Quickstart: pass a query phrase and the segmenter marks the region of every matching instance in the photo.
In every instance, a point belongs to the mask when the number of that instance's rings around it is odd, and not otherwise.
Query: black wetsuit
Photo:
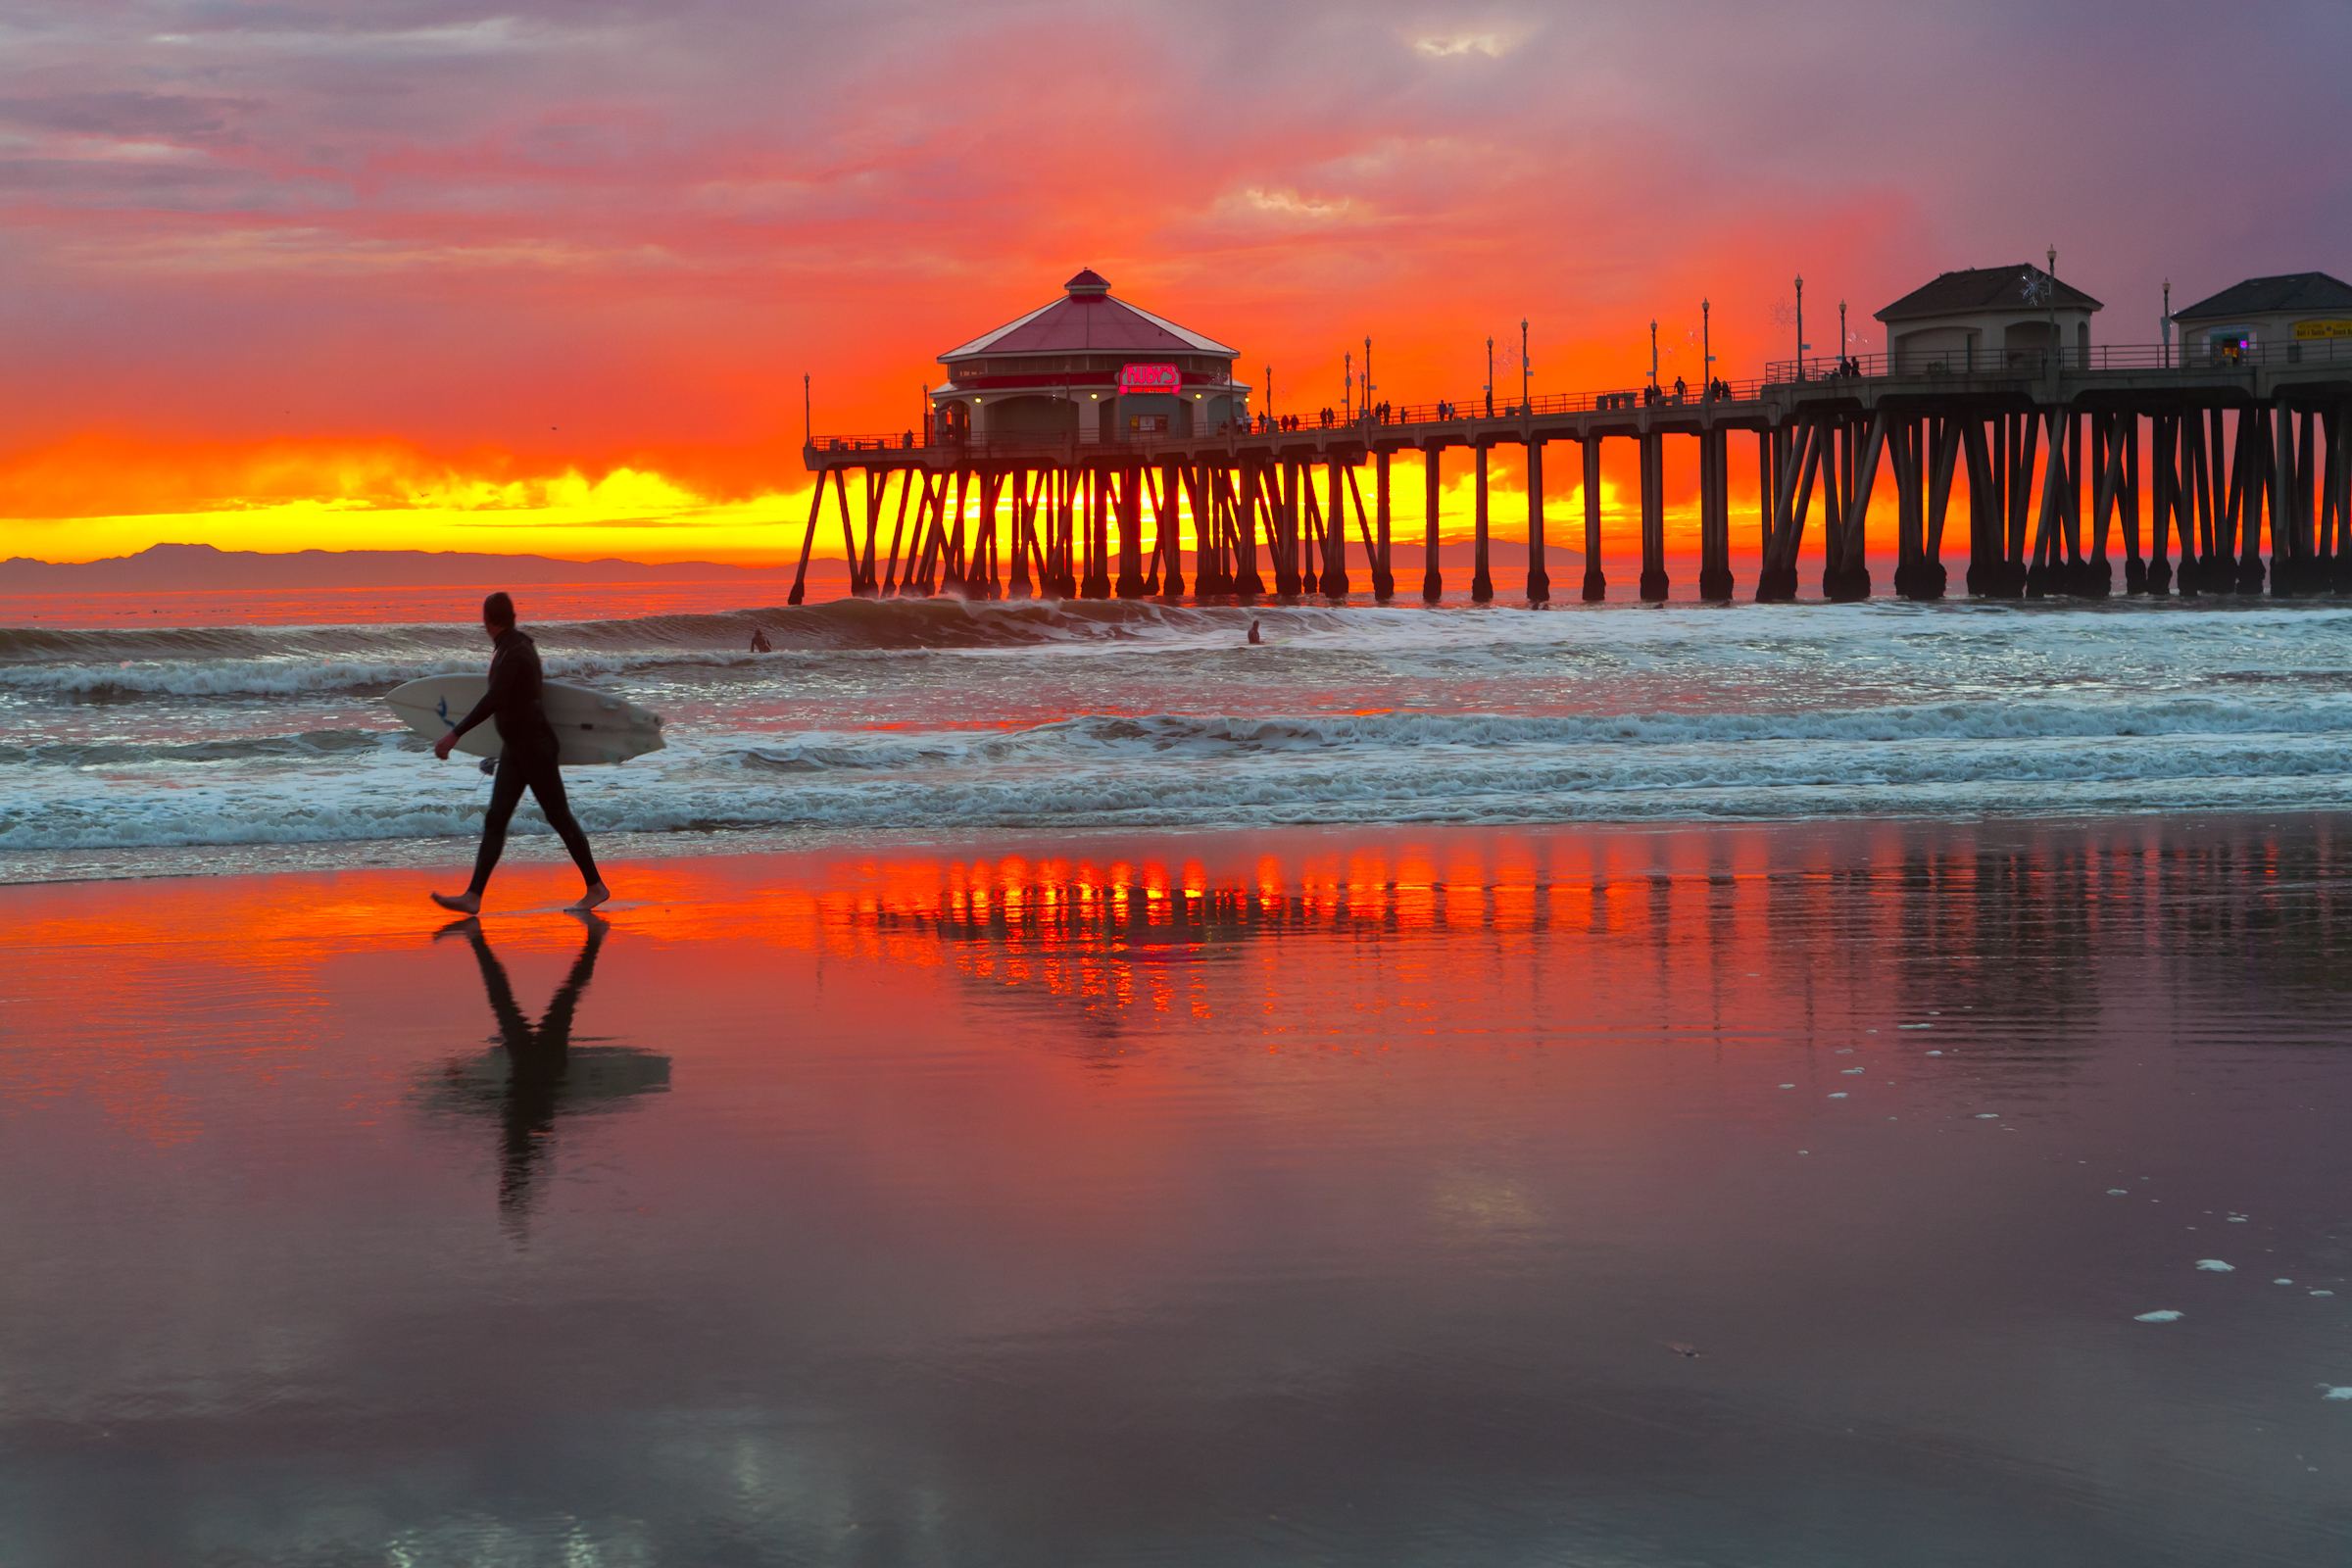
[[[533,639],[511,626],[496,637],[486,695],[453,730],[460,737],[486,719],[496,717],[503,745],[469,891],[480,897],[501,856],[510,820],[527,785],[552,828],[560,835],[590,887],[602,884],[586,836],[569,809],[558,764],[559,743],[540,704],[542,669]]]

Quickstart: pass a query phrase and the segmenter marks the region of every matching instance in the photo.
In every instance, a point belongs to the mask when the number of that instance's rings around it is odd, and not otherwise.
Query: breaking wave
[[[1244,826],[1332,822],[1540,823],[1590,820],[2333,807],[2352,804],[2352,701],[2306,702],[2257,713],[2230,704],[2186,699],[2137,705],[1953,705],[1869,711],[1565,717],[1407,714],[1273,718],[1088,715],[1013,731],[678,737],[669,750],[620,767],[566,770],[574,807],[593,831],[660,834],[774,827],[878,831]],[[118,756],[21,751],[23,760],[82,765],[22,768],[0,804],[0,850],[47,850],[430,837],[473,832],[485,785],[474,770],[436,765],[404,737],[324,732]],[[218,763],[176,768],[172,788],[126,794],[113,786],[108,763]]]

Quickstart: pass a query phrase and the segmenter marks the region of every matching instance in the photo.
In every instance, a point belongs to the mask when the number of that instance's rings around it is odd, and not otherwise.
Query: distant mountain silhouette
[[[225,552],[209,545],[160,543],[133,555],[82,563],[54,564],[21,556],[0,561],[0,594],[144,592],[240,589],[490,587],[560,583],[771,581],[789,585],[792,566],[758,568],[704,562],[648,564],[612,559],[579,563],[535,555],[372,550],[333,551],[314,549],[288,553]],[[829,579],[844,574],[840,561],[811,560],[810,576]]]

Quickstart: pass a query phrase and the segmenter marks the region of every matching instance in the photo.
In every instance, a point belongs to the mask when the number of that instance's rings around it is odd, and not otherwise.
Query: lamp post
[[[1649,329],[1651,352],[1650,384],[1654,393],[1658,383],[1658,366],[1657,323],[1654,318],[1649,323]]]
[[[1802,316],[1803,280],[1800,274],[1795,277],[1796,313],[1796,380],[1804,380],[1803,355],[1810,345],[1804,340]]]
[[[1486,341],[1487,353],[1487,379],[1483,389],[1485,400],[1485,411],[1488,417],[1494,417],[1493,384],[1494,380],[1494,340],[1491,335]]]
[[[1702,356],[1705,386],[1702,395],[1702,402],[1711,401],[1715,379],[1712,374],[1713,357],[1711,353],[1711,332],[1710,302],[1702,297]]]
[[[1343,422],[1352,421],[1353,416],[1354,393],[1353,388],[1352,352],[1344,352],[1344,380]]]
[[[2047,290],[2049,298],[2047,313],[2051,346],[2057,353],[2057,364],[2063,366],[2063,347],[2059,343],[2055,320],[2055,266],[2056,252],[2053,244],[2046,252],[2048,285]]]
[[[2169,303],[2170,284],[2168,276],[2163,282],[2163,308],[2160,322],[2164,351],[2164,368],[2172,368],[2171,349],[2173,320],[2170,314]]]
[[[1273,379],[1270,364],[1264,367],[1264,379],[1266,398],[1265,412],[1271,428],[1274,422]]]
[[[1838,312],[1840,327],[1839,353],[1838,357],[1841,363],[1846,357],[1845,350],[1849,343],[1846,322],[1846,303],[1842,298],[1838,303]]]
[[[1532,366],[1529,359],[1529,320],[1522,318],[1522,391],[1521,414],[1523,417],[1532,416],[1532,406],[1530,396]]]
[[[1365,353],[1365,365],[1363,380],[1363,413],[1366,419],[1370,418],[1373,410],[1372,397],[1374,386],[1372,376],[1372,341],[1368,335],[1362,340]]]
[[[812,447],[812,411],[809,373],[804,372],[805,447]]]

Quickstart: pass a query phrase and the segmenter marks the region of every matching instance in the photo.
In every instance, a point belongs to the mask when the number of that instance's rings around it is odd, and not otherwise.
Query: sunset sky
[[[1080,265],[1102,270],[1121,297],[1240,347],[1249,380],[1271,363],[1280,408],[1339,402],[1342,352],[1373,338],[1382,396],[1468,398],[1528,318],[1539,393],[1638,384],[1654,316],[1674,373],[1696,380],[1699,299],[1710,298],[1722,372],[1743,378],[1792,347],[1790,277],[1805,275],[1808,338],[1829,353],[1841,297],[1865,353],[1882,346],[1870,313],[1942,270],[2059,257],[2059,274],[2104,301],[2096,342],[2154,342],[2164,278],[2183,305],[2250,274],[2352,269],[2352,155],[2343,136],[2352,9],[2339,5],[1859,5],[922,4],[392,0],[357,5],[19,0],[0,17],[0,236],[9,285],[0,300],[0,554],[84,560],[172,539],[253,549],[400,547],[768,562],[797,549],[808,481],[799,463],[805,371],[819,432],[906,427],[943,350],[1049,300]]]

